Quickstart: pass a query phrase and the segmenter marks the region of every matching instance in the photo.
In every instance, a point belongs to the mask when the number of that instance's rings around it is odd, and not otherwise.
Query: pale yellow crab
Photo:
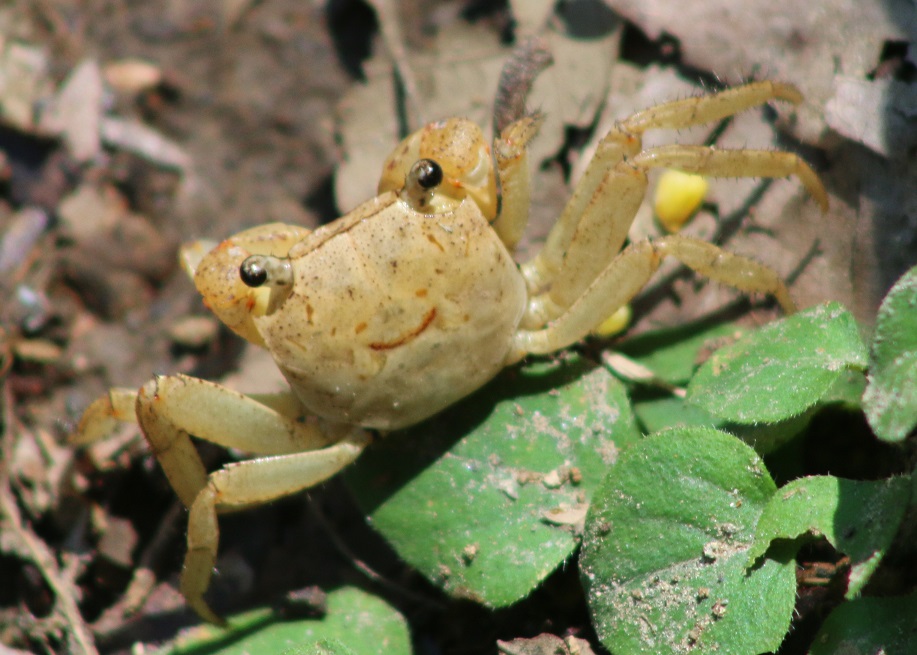
[[[681,128],[718,120],[773,99],[799,102],[799,91],[786,84],[759,82],[703,97],[678,100],[635,114],[608,133],[539,255],[518,267],[510,253],[525,228],[530,208],[526,144],[538,129],[538,119],[528,117],[511,124],[494,142],[492,154],[478,126],[460,118],[433,123],[404,139],[385,163],[377,196],[330,224],[313,231],[295,225],[271,224],[249,229],[217,245],[197,243],[184,248],[183,261],[208,307],[238,335],[269,350],[293,389],[277,394],[248,397],[207,381],[180,375],[157,377],[137,391],[115,389],[89,406],[78,427],[76,441],[87,442],[108,434],[116,421],[137,421],[182,502],[190,508],[182,592],[201,618],[222,623],[203,599],[218,552],[218,513],[270,501],[320,483],[352,462],[371,440],[371,430],[389,431],[415,424],[478,389],[504,368],[531,354],[551,353],[575,343],[636,295],[666,256],[673,256],[699,273],[743,291],[773,294],[787,313],[795,309],[785,286],[772,269],[699,240],[676,235],[624,246],[629,226],[645,194],[647,169],[667,166],[712,177],[782,177],[795,174],[824,209],[828,196],[815,173],[793,153],[673,145],[642,150],[640,134],[650,128]],[[207,474],[189,435],[259,455]]]

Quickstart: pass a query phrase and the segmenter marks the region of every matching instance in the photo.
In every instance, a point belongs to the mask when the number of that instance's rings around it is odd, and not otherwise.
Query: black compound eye
[[[421,188],[428,190],[437,187],[443,181],[443,171],[439,164],[432,160],[428,159],[423,159],[416,162],[413,167],[416,176],[417,182]]]
[[[268,275],[266,268],[261,263],[260,258],[254,257],[249,257],[240,265],[240,277],[244,284],[253,288],[262,286],[266,283]]]

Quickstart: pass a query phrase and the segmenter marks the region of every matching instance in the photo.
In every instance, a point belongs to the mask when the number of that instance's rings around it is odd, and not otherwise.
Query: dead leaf
[[[878,154],[894,159],[904,159],[910,156],[917,141],[917,85],[909,84],[892,79],[873,80],[861,79],[848,76],[836,76],[835,81],[835,94],[827,103],[825,119],[830,127],[851,140],[862,143]]]
[[[38,46],[22,43],[0,36],[0,116],[5,123],[26,132],[31,132],[36,129],[35,118],[37,105],[51,97],[54,88],[49,69],[49,62],[46,50]]]
[[[125,58],[110,63],[104,66],[103,74],[105,81],[116,91],[130,95],[135,95],[158,85],[162,82],[162,69],[154,63],[138,58]]]
[[[54,134],[60,134],[74,159],[80,162],[89,161],[100,154],[100,124],[103,108],[103,90],[102,75],[97,61],[90,59],[84,59],[71,71],[48,107],[41,115],[40,126],[43,131]]]
[[[500,652],[509,655],[595,655],[588,641],[571,636],[563,639],[555,635],[547,634],[542,634],[532,638],[521,638],[510,641],[498,641],[497,645]]]
[[[825,104],[834,94],[834,75],[839,74],[862,78],[877,65],[876,59],[884,40],[911,41],[917,25],[917,14],[911,3],[882,3],[851,0],[821,0],[803,5],[791,0],[772,0],[768,2],[740,2],[722,0],[688,3],[671,0],[603,0],[608,6],[637,25],[654,41],[667,34],[678,38],[684,62],[703,70],[710,71],[726,83],[737,84],[750,79],[778,79],[796,84],[806,96],[806,103],[797,113],[797,119],[787,126],[796,137],[806,142],[816,143],[826,136],[824,113]]]
[[[131,152],[163,168],[182,172],[190,166],[191,160],[182,147],[147,125],[133,120],[106,116],[101,119],[100,128],[101,139],[107,145],[113,148]]]

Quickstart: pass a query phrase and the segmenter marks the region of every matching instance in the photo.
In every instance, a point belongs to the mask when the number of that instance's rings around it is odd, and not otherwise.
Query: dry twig
[[[4,545],[18,556],[32,562],[38,569],[54,595],[53,615],[66,627],[68,642],[68,651],[77,655],[98,655],[93,639],[76,603],[77,590],[74,580],[80,568],[78,560],[74,557],[64,558],[63,567],[59,566],[57,559],[49,547],[24,521],[12,489],[12,480],[6,463],[10,462],[15,440],[13,430],[14,420],[11,409],[13,400],[8,383],[4,379],[2,389],[2,442],[3,454],[0,471],[0,523],[9,541]]]

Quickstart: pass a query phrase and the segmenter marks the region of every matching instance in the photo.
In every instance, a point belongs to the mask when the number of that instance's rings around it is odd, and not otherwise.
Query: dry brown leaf
[[[500,652],[509,655],[595,655],[588,641],[571,636],[563,639],[555,635],[545,633],[532,638],[520,638],[509,641],[498,641],[497,645]]]
[[[53,83],[50,73],[48,56],[44,48],[7,39],[0,36],[0,119],[7,124],[29,133],[37,128],[34,121],[37,106],[50,98],[53,92]]]
[[[908,157],[917,143],[917,85],[904,83],[893,79],[869,80],[846,76],[837,76],[834,81],[835,94],[826,104],[826,120],[829,126],[847,138],[863,144],[878,154],[901,161]]]
[[[180,145],[164,136],[156,130],[142,123],[129,119],[104,116],[100,122],[99,129],[102,141],[107,145],[113,148],[131,152],[161,167],[182,172],[191,165],[190,157]]]
[[[806,142],[816,142],[825,136],[824,106],[834,94],[833,81],[837,73],[861,78],[874,68],[884,40],[910,41],[917,25],[917,14],[911,3],[884,3],[855,0],[824,0],[803,4],[790,0],[753,1],[713,0],[702,2],[682,2],[674,0],[603,0],[608,6],[636,24],[654,40],[668,33],[679,40],[684,60],[691,65],[711,72],[727,83],[736,84],[751,78],[777,79],[797,84],[806,96],[806,103],[792,126],[794,135]]]
[[[101,71],[97,61],[90,59],[84,59],[70,72],[46,111],[42,112],[40,123],[42,130],[49,133],[61,135],[71,155],[78,161],[83,162],[88,161],[98,156],[101,150],[100,135],[100,125],[103,109],[103,84]]]
[[[115,90],[122,93],[133,95],[154,87],[162,82],[162,71],[159,66],[151,62],[137,58],[125,58],[106,64],[103,71],[105,81]]]

